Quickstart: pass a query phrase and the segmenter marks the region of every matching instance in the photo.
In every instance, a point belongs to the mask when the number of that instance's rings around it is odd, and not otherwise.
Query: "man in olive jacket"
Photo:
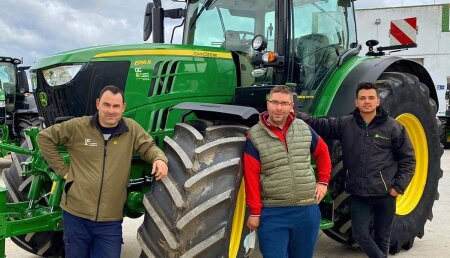
[[[396,209],[396,198],[399,194],[403,194],[411,181],[415,168],[415,157],[412,145],[404,127],[388,115],[387,111],[380,107],[380,100],[377,93],[377,86],[373,83],[360,83],[356,90],[355,109],[352,114],[336,118],[314,118],[301,112],[297,116],[313,127],[320,135],[340,141],[342,146],[344,168],[346,172],[345,190],[351,195],[351,202],[350,207],[352,223],[352,236],[366,254],[371,258],[380,257],[387,257],[390,244],[390,236]]]
[[[68,258],[91,257],[120,257],[122,238],[122,230],[123,210],[127,195],[127,187],[133,153],[139,153],[141,158],[145,161],[153,164],[152,171],[158,181],[166,176],[168,171],[166,156],[155,144],[151,136],[138,124],[134,120],[121,117],[125,107],[123,93],[118,87],[110,85],[103,88],[96,102],[98,111],[95,115],[77,118],[52,126],[41,131],[37,139],[42,153],[48,163],[55,172],[66,179],[61,205],[63,212],[65,254]],[[59,154],[57,146],[65,146],[70,156],[70,164],[65,163]]]

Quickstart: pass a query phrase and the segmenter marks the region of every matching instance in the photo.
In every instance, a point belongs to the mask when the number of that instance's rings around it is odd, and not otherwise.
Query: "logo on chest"
[[[86,138],[83,140],[85,141],[84,144],[86,146],[93,147],[97,147],[98,145],[97,143],[92,141],[92,139]]]

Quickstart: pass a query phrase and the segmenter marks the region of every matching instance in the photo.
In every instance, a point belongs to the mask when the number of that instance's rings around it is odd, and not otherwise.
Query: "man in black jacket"
[[[360,83],[356,90],[355,109],[352,114],[336,118],[315,118],[303,113],[298,113],[298,117],[314,128],[320,135],[341,141],[344,167],[346,171],[346,179],[345,186],[346,190],[351,196],[352,237],[369,257],[388,257],[390,238],[396,206],[396,198],[399,194],[403,194],[411,181],[415,168],[415,157],[412,145],[404,127],[388,115],[387,111],[380,107],[380,100],[377,93],[377,86],[373,83]],[[373,229],[373,237],[370,235]]]

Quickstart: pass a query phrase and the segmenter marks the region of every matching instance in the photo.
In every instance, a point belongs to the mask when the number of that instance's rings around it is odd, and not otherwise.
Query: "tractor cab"
[[[26,70],[30,67],[24,66],[18,66],[23,63],[20,59],[0,56],[0,126],[7,126],[11,138],[9,139],[20,141],[21,137],[20,135],[23,128],[31,125],[37,125],[37,122],[33,124],[29,123],[31,118],[37,121],[37,111],[35,109],[34,97],[29,94],[28,80],[26,74]],[[9,138],[2,132],[2,137]]]
[[[0,57],[0,88],[3,93],[3,98],[5,99],[0,99],[0,108],[6,108],[6,110],[10,111],[14,110],[16,93],[18,78],[16,66],[22,62],[18,59]]]

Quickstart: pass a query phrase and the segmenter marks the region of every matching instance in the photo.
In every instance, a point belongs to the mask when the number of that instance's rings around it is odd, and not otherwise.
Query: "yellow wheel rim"
[[[396,120],[405,127],[413,146],[416,160],[416,166],[414,176],[410,184],[404,193],[397,198],[396,207],[396,211],[397,215],[406,215],[413,211],[419,202],[423,194],[427,179],[428,165],[428,146],[425,132],[421,123],[414,115],[407,113],[397,116]]]
[[[242,180],[239,191],[236,202],[235,211],[233,217],[231,234],[230,238],[229,255],[228,257],[233,258],[237,257],[241,241],[242,233],[245,217],[246,206],[245,197],[245,191],[244,178]]]

